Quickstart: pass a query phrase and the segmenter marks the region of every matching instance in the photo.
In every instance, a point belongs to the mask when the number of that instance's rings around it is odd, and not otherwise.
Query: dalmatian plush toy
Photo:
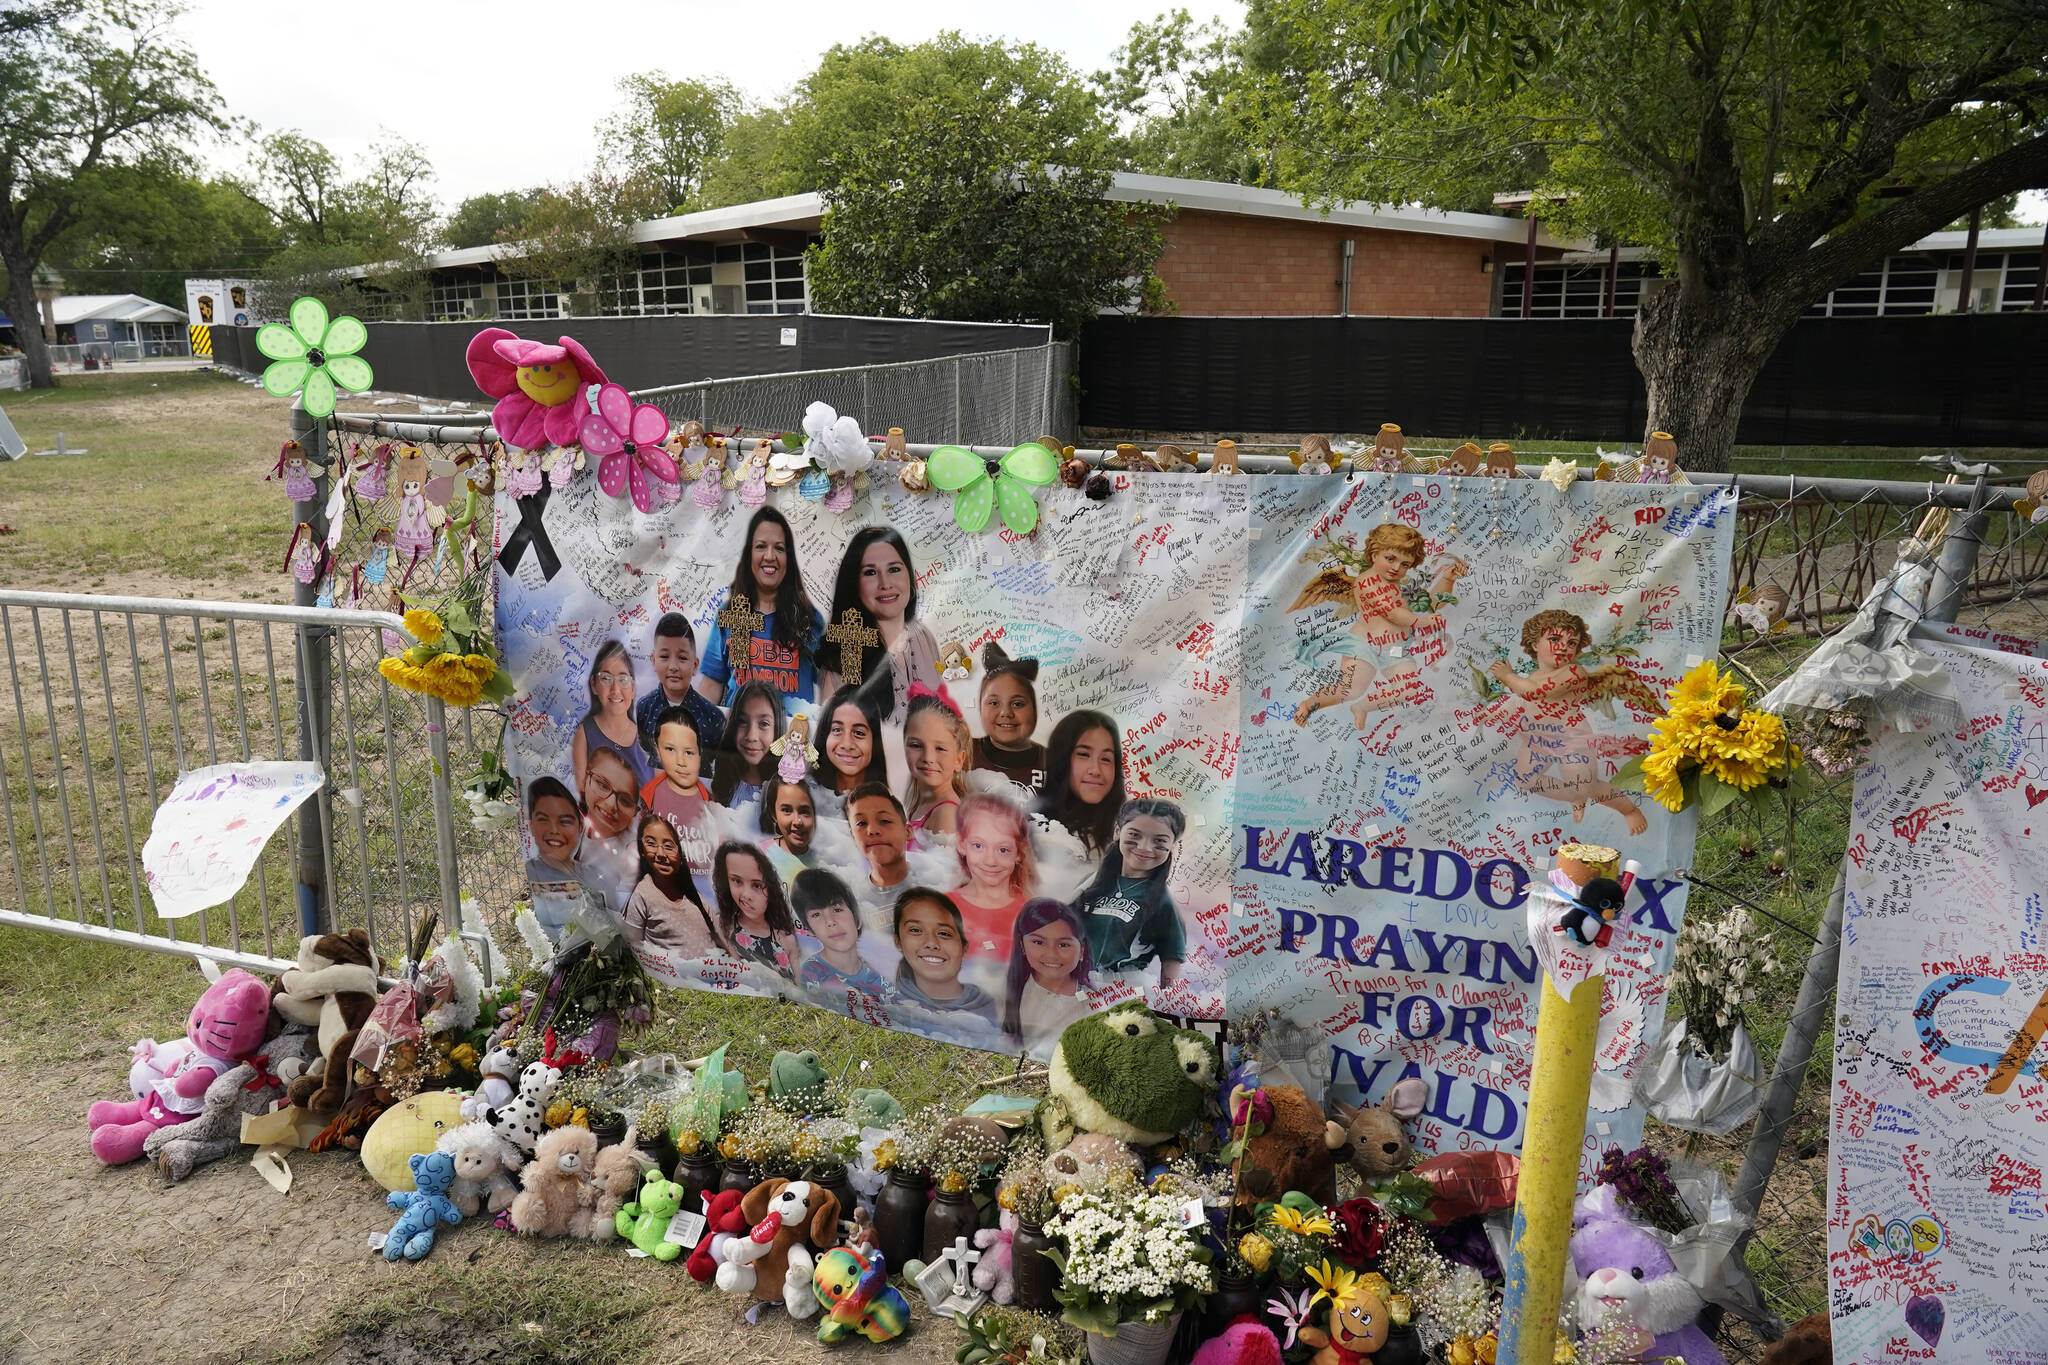
[[[527,1065],[521,1073],[518,1094],[505,1104],[486,1110],[486,1120],[499,1137],[518,1149],[525,1158],[531,1159],[545,1130],[544,1113],[548,1102],[561,1080],[561,1071],[538,1061]]]

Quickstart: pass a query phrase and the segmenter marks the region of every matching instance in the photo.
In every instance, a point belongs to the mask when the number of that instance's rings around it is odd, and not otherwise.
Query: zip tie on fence
[[[1786,920],[1745,897],[1696,876],[1689,871],[1681,874],[1681,878],[1689,884],[1721,895],[1760,914],[1817,945],[1820,941],[1816,934]]]

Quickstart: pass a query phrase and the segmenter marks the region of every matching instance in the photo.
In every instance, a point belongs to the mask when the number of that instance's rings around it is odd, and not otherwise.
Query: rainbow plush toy
[[[902,1335],[909,1325],[909,1306],[900,1292],[888,1285],[886,1264],[880,1251],[868,1251],[865,1260],[847,1248],[836,1248],[821,1255],[813,1270],[813,1290],[826,1311],[816,1337],[822,1344],[833,1345],[857,1335],[879,1344]]]
[[[518,337],[503,328],[487,328],[473,337],[466,351],[466,362],[481,391],[496,399],[492,420],[500,438],[510,447],[523,450],[549,445],[572,446],[578,442],[584,417],[591,412],[586,393],[590,386],[607,384],[606,376],[583,346],[565,335],[554,345]]]

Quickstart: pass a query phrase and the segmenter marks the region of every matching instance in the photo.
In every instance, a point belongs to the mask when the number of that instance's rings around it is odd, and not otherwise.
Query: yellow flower
[[[896,1139],[888,1138],[881,1141],[876,1147],[873,1160],[873,1166],[876,1171],[886,1171],[895,1167],[900,1159]]]
[[[567,1123],[572,1112],[572,1107],[567,1100],[558,1100],[548,1106],[544,1113],[544,1123],[551,1128],[559,1127]]]
[[[1301,1235],[1334,1235],[1334,1227],[1327,1218],[1321,1215],[1306,1216],[1296,1209],[1286,1205],[1280,1205],[1273,1211],[1272,1220],[1281,1229]]]
[[[480,654],[465,655],[465,662],[469,670],[476,678],[479,683],[487,682],[497,672],[497,666],[494,660]]]
[[[568,1125],[588,1128],[588,1109],[583,1107],[577,1107],[572,1112],[568,1120]]]
[[[1068,1200],[1082,1195],[1086,1192],[1077,1184],[1069,1182],[1056,1187],[1051,1194],[1057,1205],[1063,1205]]]
[[[447,1054],[451,1060],[467,1069],[474,1070],[477,1060],[474,1048],[471,1044],[465,1042],[448,1050]]]
[[[444,624],[435,612],[422,608],[412,608],[404,612],[403,619],[404,628],[417,640],[429,645],[439,642],[444,633]]]
[[[1390,1301],[1392,1293],[1390,1284],[1384,1275],[1377,1272],[1366,1272],[1357,1276],[1357,1283],[1370,1291],[1384,1302]]]
[[[1668,708],[1672,715],[1705,718],[1740,707],[1746,695],[1746,690],[1734,682],[1732,673],[1723,677],[1712,660],[1705,660],[1684,675],[1669,691]]]
[[[938,1187],[941,1192],[948,1193],[964,1193],[969,1187],[968,1177],[963,1173],[955,1171],[946,1173],[939,1181]]]
[[[1357,1274],[1347,1267],[1333,1266],[1327,1259],[1318,1266],[1305,1269],[1306,1276],[1318,1286],[1316,1299],[1329,1299],[1332,1303],[1341,1302],[1357,1283]]]
[[[1448,1358],[1451,1365],[1476,1365],[1477,1358],[1472,1338],[1464,1335],[1454,1339],[1448,1346]]]
[[[1655,747],[1643,758],[1642,767],[1646,793],[1667,809],[1674,812],[1681,810],[1684,804],[1684,793],[1678,770],[1685,756],[1674,747]]]
[[[1475,1352],[1481,1365],[1496,1365],[1496,1357],[1498,1346],[1496,1334],[1490,1331],[1475,1341]]]
[[[1255,1271],[1263,1273],[1269,1266],[1274,1248],[1268,1240],[1255,1233],[1248,1233],[1241,1238],[1237,1248],[1239,1256]]]
[[[738,1158],[741,1150],[740,1141],[737,1135],[729,1133],[720,1138],[717,1147],[720,1154],[728,1161]]]
[[[815,1135],[804,1133],[793,1138],[790,1150],[791,1156],[800,1160],[807,1160],[820,1154],[823,1149],[822,1144]]]
[[[701,1136],[695,1129],[685,1129],[675,1134],[674,1141],[679,1153],[685,1155],[693,1154],[698,1151],[701,1145]]]
[[[1555,1365],[1576,1365],[1577,1358],[1576,1347],[1571,1341],[1561,1336],[1556,1339],[1555,1343],[1553,1360]]]
[[[1015,1211],[1017,1196],[1014,1186],[1006,1184],[999,1189],[997,1199],[999,1207],[1004,1210]]]

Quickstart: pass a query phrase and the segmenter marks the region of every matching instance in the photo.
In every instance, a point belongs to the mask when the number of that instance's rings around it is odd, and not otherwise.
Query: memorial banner
[[[1535,970],[1520,907],[1555,845],[1579,837],[1619,847],[1651,872],[1636,957],[1667,960],[1684,898],[1669,873],[1689,856],[1692,823],[1608,787],[1670,680],[1717,647],[1733,498],[1717,489],[1437,477],[1117,476],[1104,501],[1057,485],[1039,490],[1036,532],[962,531],[950,492],[906,493],[887,462],[843,513],[790,487],[718,490],[715,475],[646,513],[587,478],[499,502],[498,634],[516,684],[510,742],[541,918],[558,921],[587,893],[615,913],[649,971],[669,983],[798,997],[876,1023],[979,1046],[1044,1054],[1067,1021],[1138,994],[1166,1013],[1211,1018],[1270,1004],[1336,1035],[1338,1085],[1378,1098],[1411,1063],[1436,1081],[1422,1146],[1514,1145],[1526,1082]],[[1659,987],[1622,969],[1613,1074],[1622,1075],[1659,1016]]]
[[[2048,1362],[2048,1195],[2043,1178],[2048,1089],[2041,1076],[2048,1023],[2048,945],[2044,945],[2044,893],[2048,880],[2048,661],[2008,650],[2021,643],[1951,626],[1950,641],[1921,646],[1948,670],[1962,705],[1959,726],[1879,737],[1857,778],[1848,849],[1836,1029],[1827,1218],[1834,1356],[1838,1362],[1995,1361],[2008,1365]]]

